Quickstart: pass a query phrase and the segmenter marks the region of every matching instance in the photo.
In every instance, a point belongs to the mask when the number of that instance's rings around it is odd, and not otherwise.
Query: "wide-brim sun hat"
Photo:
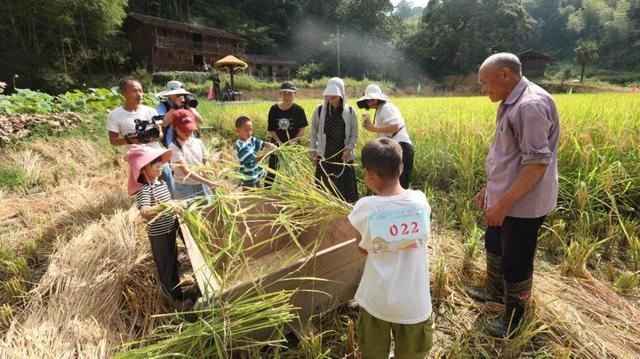
[[[164,90],[157,94],[158,97],[167,97],[173,95],[191,95],[193,94],[189,92],[183,88],[183,84],[179,81],[178,81],[173,80],[168,82]]]
[[[342,93],[341,93],[340,89],[337,85],[333,84],[328,84],[323,93],[323,96],[336,96],[343,97]]]
[[[128,189],[128,194],[133,195],[139,191],[142,185],[138,180],[142,172],[142,169],[158,157],[161,157],[163,165],[169,162],[171,155],[171,150],[165,149],[154,148],[146,146],[136,146],[129,148],[124,157],[129,164]]]
[[[367,103],[368,100],[374,100],[385,101],[385,102],[389,101],[388,96],[384,95],[380,87],[376,84],[371,84],[366,87],[364,94],[357,100],[357,104],[359,108],[368,108]]]

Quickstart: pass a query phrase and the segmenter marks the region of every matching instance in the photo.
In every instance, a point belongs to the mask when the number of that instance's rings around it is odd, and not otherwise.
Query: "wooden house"
[[[290,79],[296,63],[286,59],[257,55],[245,54],[246,40],[240,37],[220,29],[194,24],[179,22],[141,14],[130,13],[125,22],[124,30],[128,35],[132,48],[132,54],[139,67],[144,68],[152,72],[161,71],[201,71],[205,62],[211,66],[220,59],[228,55],[233,55],[247,62],[250,73],[261,77],[273,79]]]
[[[553,58],[541,52],[530,49],[517,54],[522,64],[523,75],[532,78],[539,77],[543,77],[546,67],[553,62]]]

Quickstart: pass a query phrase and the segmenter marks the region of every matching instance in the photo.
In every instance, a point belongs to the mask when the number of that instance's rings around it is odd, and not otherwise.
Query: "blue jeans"
[[[175,199],[190,199],[195,198],[201,196],[207,196],[207,202],[211,203],[212,198],[213,194],[211,190],[207,185],[201,184],[197,184],[193,185],[176,182],[175,185]]]
[[[176,198],[175,193],[175,186],[173,178],[172,170],[168,164],[165,164],[163,167],[162,173],[159,178],[161,180],[165,181],[169,190],[172,195],[173,198]]]

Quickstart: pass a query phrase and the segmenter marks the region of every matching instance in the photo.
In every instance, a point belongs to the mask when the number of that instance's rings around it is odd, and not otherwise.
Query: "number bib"
[[[428,234],[429,229],[424,208],[405,208],[401,209],[376,212],[368,217],[373,249],[373,254],[386,253],[396,251],[413,249],[423,245]]]

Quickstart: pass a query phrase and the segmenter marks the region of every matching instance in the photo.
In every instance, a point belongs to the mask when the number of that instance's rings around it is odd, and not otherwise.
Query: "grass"
[[[471,208],[471,201],[484,179],[483,165],[493,132],[496,105],[483,98],[392,99],[405,116],[414,143],[416,155],[413,184],[427,193],[433,209],[433,225],[443,232],[436,232],[430,244],[432,294],[437,303],[435,357],[494,357],[512,355],[526,357],[632,357],[640,352],[637,310],[640,225],[636,213],[640,200],[640,150],[636,145],[640,127],[640,117],[633,94],[556,95],[561,119],[561,136],[559,153],[560,193],[558,209],[549,216],[540,239],[545,251],[540,253],[535,280],[535,317],[527,321],[520,336],[511,341],[498,341],[486,336],[482,330],[483,318],[498,314],[500,308],[472,303],[460,289],[463,283],[479,280],[482,269],[480,214]],[[197,356],[204,354],[218,355],[242,347],[255,357],[264,354],[256,348],[261,344],[244,340],[249,336],[214,336],[211,325],[234,324],[237,316],[228,316],[235,306],[230,300],[222,306],[228,313],[210,311],[197,313],[199,321],[192,325],[174,317],[154,317],[150,320],[170,322],[130,348],[134,352],[121,355],[135,357],[179,352]],[[276,221],[287,236],[295,237],[321,213],[323,218],[332,213],[348,213],[349,207],[318,191],[308,178],[309,164],[304,156],[284,151],[292,165],[274,192],[248,192],[245,199],[262,199],[279,206],[278,214],[265,222]],[[238,256],[249,237],[241,235],[241,220],[258,220],[233,192],[222,187],[212,207],[213,225],[206,223],[207,212],[190,211],[185,213],[192,232],[201,234],[202,248],[209,250],[211,264],[217,266],[221,282],[225,283],[235,268],[245,268],[246,257]],[[279,357],[340,356],[353,355],[353,311],[347,311],[343,316],[333,313],[321,317],[322,328],[309,329],[299,348],[285,350],[281,336],[268,343]],[[266,116],[271,102],[221,105],[204,102],[200,108],[208,125],[213,126],[223,138],[220,144],[234,142],[233,119],[242,114],[253,118],[257,136],[266,137]],[[252,319],[260,323],[274,314],[276,328],[290,319],[291,307],[276,307],[283,310],[269,313],[258,311]],[[211,171],[212,179],[233,178],[234,168],[221,160],[220,167]],[[45,181],[57,177],[56,183],[66,181],[58,169],[56,174],[42,172]],[[318,101],[299,101],[309,115]],[[248,306],[242,313],[247,315],[259,305],[246,296]],[[46,154],[36,151],[45,161],[66,151]],[[11,316],[11,310],[4,307],[0,310],[0,320]],[[91,214],[109,213],[107,208],[96,205]],[[139,302],[134,291],[127,291],[128,301]],[[68,163],[93,160],[64,157]],[[360,146],[374,135],[362,133]],[[15,288],[16,281],[7,281],[7,292]],[[17,344],[29,345],[14,335]],[[314,249],[296,245],[297,251]],[[95,131],[102,130],[104,124],[96,124]],[[568,276],[559,275],[564,267]],[[77,169],[79,175],[90,173]],[[29,218],[26,210],[20,215]]]

